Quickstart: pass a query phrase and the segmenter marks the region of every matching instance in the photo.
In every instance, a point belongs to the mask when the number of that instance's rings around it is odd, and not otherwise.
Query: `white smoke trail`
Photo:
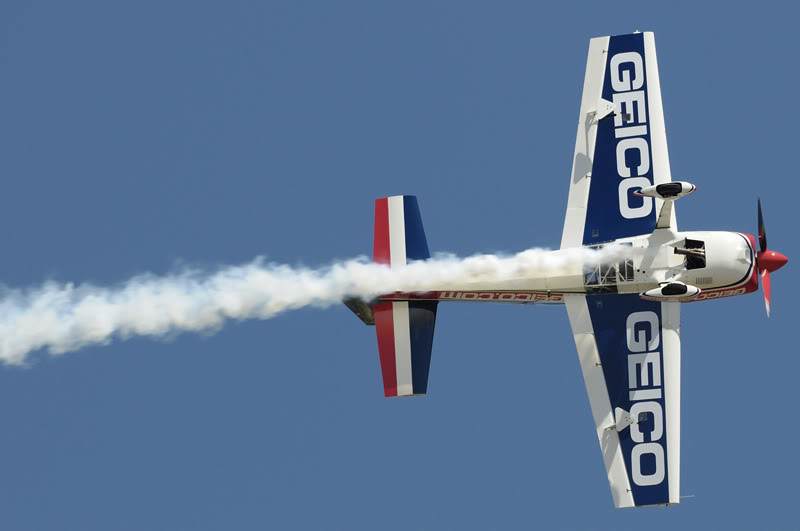
[[[48,282],[36,288],[20,289],[0,288],[0,361],[9,364],[23,365],[32,351],[45,348],[53,355],[76,350],[87,345],[107,343],[116,337],[124,339],[131,336],[163,336],[184,331],[215,331],[229,319],[267,319],[286,311],[309,306],[324,307],[340,303],[343,298],[353,296],[369,299],[384,293],[454,289],[467,283],[498,281],[550,274],[570,265],[618,260],[622,254],[631,252],[630,247],[609,246],[600,251],[579,248],[553,252],[542,249],[530,249],[512,256],[478,255],[463,259],[450,255],[440,255],[431,260],[412,263],[399,270],[371,263],[363,257],[316,269],[267,263],[261,257],[245,265],[224,268],[212,273],[190,270],[159,277],[149,274],[138,276],[116,287],[100,287],[87,284],[78,286]]]

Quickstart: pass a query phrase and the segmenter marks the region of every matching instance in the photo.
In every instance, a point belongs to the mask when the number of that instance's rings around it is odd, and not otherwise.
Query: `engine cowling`
[[[696,186],[691,183],[682,181],[664,183],[643,188],[639,191],[634,193],[634,195],[658,198],[665,200],[674,200],[692,193],[696,190]]]
[[[680,282],[664,283],[657,288],[652,289],[640,294],[641,298],[649,300],[664,301],[676,301],[693,298],[701,292],[700,288]]]

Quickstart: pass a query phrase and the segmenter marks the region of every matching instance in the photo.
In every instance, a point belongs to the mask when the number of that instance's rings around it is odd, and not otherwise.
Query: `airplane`
[[[697,191],[691,183],[671,179],[654,37],[652,32],[627,34],[590,39],[564,226],[559,253],[574,247],[599,248],[612,242],[638,251],[614,263],[577,264],[550,274],[420,293],[390,293],[371,301],[348,299],[343,302],[367,324],[376,326],[384,393],[388,397],[425,395],[427,385],[437,307],[440,301],[462,301],[561,304],[566,306],[615,507],[679,504],[680,454],[680,303],[719,299],[756,292],[760,280],[768,316],[770,311],[770,274],[787,263],[787,257],[768,248],[760,198],[758,202],[758,250],[754,235],[735,232],[678,230],[674,201]],[[410,195],[376,199],[373,261],[395,268],[430,257],[417,199]]]

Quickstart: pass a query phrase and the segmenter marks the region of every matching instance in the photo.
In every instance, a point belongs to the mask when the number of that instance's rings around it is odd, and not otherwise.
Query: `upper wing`
[[[654,38],[651,32],[591,39],[587,62],[567,209],[560,248],[588,245],[651,232],[656,228],[657,215],[663,200],[634,196],[633,192],[643,187],[671,181],[663,112]],[[669,214],[672,229],[677,229],[674,211]]]
[[[616,507],[627,507],[679,503],[680,423],[680,303],[665,303],[643,300],[637,294],[627,295],[565,295],[565,300],[613,497]],[[631,414],[634,423],[627,426],[621,422],[626,412]]]

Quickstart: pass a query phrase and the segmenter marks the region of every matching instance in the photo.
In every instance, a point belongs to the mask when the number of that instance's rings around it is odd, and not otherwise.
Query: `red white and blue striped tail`
[[[384,387],[385,397],[422,395],[426,394],[437,306],[437,301],[381,301],[373,307]],[[395,196],[376,200],[373,262],[387,264],[393,268],[405,266],[409,261],[426,259],[430,257],[417,200],[415,196]]]

